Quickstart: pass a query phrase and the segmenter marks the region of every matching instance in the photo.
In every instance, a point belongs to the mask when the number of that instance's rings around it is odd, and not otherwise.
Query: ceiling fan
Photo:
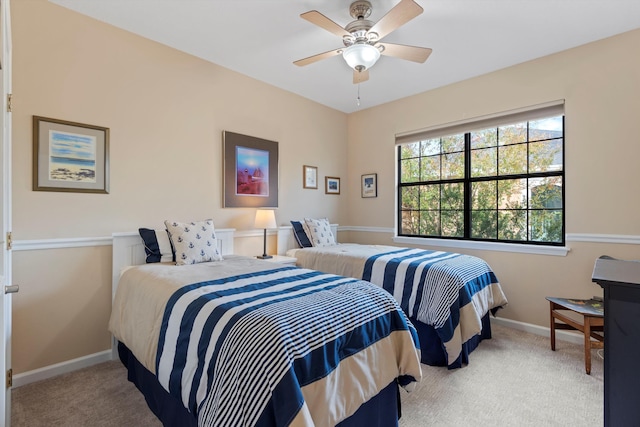
[[[433,49],[427,48],[381,42],[383,38],[423,12],[423,8],[412,0],[402,0],[376,23],[366,20],[371,15],[372,7],[368,0],[356,0],[349,7],[350,14],[355,20],[342,27],[316,10],[309,11],[300,15],[304,19],[342,38],[343,47],[295,61],[294,65],[303,66],[334,56],[341,55],[353,70],[353,84],[364,82],[369,79],[369,70],[376,62],[381,54],[420,63],[424,63],[431,53]]]

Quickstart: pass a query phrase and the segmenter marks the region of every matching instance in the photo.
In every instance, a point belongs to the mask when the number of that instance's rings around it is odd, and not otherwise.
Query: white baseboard
[[[550,337],[550,328],[502,318],[498,317],[491,317],[491,323],[497,324],[541,336]],[[556,339],[582,345],[584,344],[584,337],[581,333],[575,332],[577,333],[570,332],[563,330],[556,330]]]
[[[64,374],[94,365],[112,360],[112,352],[110,349],[100,352],[63,362],[37,369],[19,374],[13,375],[13,388],[54,377],[58,375]]]

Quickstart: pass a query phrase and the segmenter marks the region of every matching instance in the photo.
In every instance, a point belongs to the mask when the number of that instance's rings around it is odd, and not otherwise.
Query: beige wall
[[[110,313],[111,250],[110,246],[71,248],[52,250],[38,250],[15,253],[13,266],[17,282],[21,285],[19,293],[13,296],[13,370],[17,373],[100,352],[110,347],[110,335],[106,328]]]
[[[350,199],[349,224],[394,229],[394,182],[395,166],[394,135],[441,124],[565,98],[566,126],[565,164],[566,168],[566,230],[568,234],[587,234],[640,236],[640,200],[636,186],[640,180],[640,148],[637,118],[640,113],[640,57],[634,53],[640,44],[640,29],[574,49],[349,115],[349,189],[351,194],[358,194],[360,174],[378,172],[378,197],[374,199]],[[590,281],[595,258],[603,254],[629,259],[640,259],[640,244],[610,244],[568,241],[571,250],[566,257],[485,251],[458,250],[485,258],[495,270],[509,300],[509,306],[498,316],[548,327],[548,308],[544,296],[589,297],[602,294],[600,287]],[[390,233],[349,233],[352,241],[392,243]],[[370,153],[364,157],[357,153]]]
[[[635,220],[640,202],[631,186],[640,181],[640,172],[635,166],[640,153],[635,124],[640,107],[640,59],[635,53],[640,42],[640,30],[348,116],[310,101],[51,4],[44,0],[12,1],[14,58],[13,235],[16,241],[63,238],[110,236],[112,232],[132,231],[141,226],[159,227],[166,218],[185,220],[213,217],[217,226],[251,230],[254,209],[222,209],[221,133],[223,129],[280,142],[280,206],[277,212],[278,223],[305,216],[325,216],[342,225],[391,229],[394,225],[394,134],[457,120],[563,98],[566,102],[567,232],[640,235],[640,222]],[[14,252],[14,281],[22,286],[14,297],[13,368],[16,374],[106,350],[110,344],[106,328],[110,307],[110,246]],[[498,274],[511,304],[500,316],[540,325],[548,325],[545,295],[588,297],[601,291],[589,281],[594,259],[601,254],[640,259],[638,245],[605,244],[569,242],[572,251],[565,257],[470,251],[488,260]],[[32,152],[31,119],[35,115],[110,127],[111,192],[107,195],[37,192],[31,191]],[[360,199],[360,174],[378,172],[378,198]],[[341,232],[340,241],[391,242],[390,233]],[[302,190],[302,164],[319,166],[319,190]],[[251,255],[262,251],[260,236],[235,241],[239,253]],[[341,195],[324,195],[323,182],[325,176],[341,176]],[[275,251],[273,236],[269,246]]]
[[[159,227],[165,219],[187,220],[213,218],[217,227],[231,227],[241,230],[252,230],[255,209],[222,209],[222,130],[227,130],[279,142],[280,166],[278,223],[287,223],[289,219],[322,214],[339,223],[347,223],[347,190],[340,195],[324,195],[324,175],[347,178],[347,115],[300,97],[41,0],[12,1],[14,63],[13,76],[13,238],[17,241],[40,239],[112,236],[112,232],[135,231],[139,226]],[[102,248],[14,251],[14,280],[22,289],[14,296],[13,369],[16,374],[109,349],[110,343],[106,328],[110,306],[110,251]],[[110,127],[110,195],[32,191],[32,115]],[[302,165],[318,166],[319,186],[317,190],[302,189]],[[249,255],[262,254],[262,241],[258,236],[236,244],[239,253]],[[269,236],[269,245],[275,253],[275,236]]]

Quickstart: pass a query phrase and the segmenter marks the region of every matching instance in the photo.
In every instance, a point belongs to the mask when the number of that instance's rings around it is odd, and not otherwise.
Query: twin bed
[[[113,305],[109,328],[114,336],[114,350],[127,368],[129,378],[144,395],[150,408],[165,425],[196,426],[231,425],[286,426],[385,426],[396,425],[399,414],[399,384],[409,389],[421,378],[420,353],[416,331],[391,295],[378,287],[361,280],[233,255],[233,230],[207,230],[207,224],[192,224],[185,228],[206,230],[195,234],[199,237],[210,232],[213,239],[198,247],[200,241],[186,241],[185,251],[175,250],[175,259],[188,261],[183,265],[175,265],[175,261],[147,263],[145,245],[137,233],[113,234]],[[177,242],[175,234],[171,234],[172,244]],[[195,245],[195,259],[190,251]]]
[[[337,236],[337,225],[317,220],[311,220],[319,227],[316,234],[310,238],[306,245],[326,242],[317,246],[300,248],[305,236],[298,221],[292,221],[293,227],[280,227],[278,234],[278,254],[296,258],[296,264],[301,267],[366,280],[379,286],[391,293],[417,329],[420,341],[422,364],[458,368],[469,362],[469,355],[483,339],[491,338],[490,315],[508,303],[492,268],[483,260],[477,257],[455,253],[378,245],[346,244],[336,244],[333,236]]]

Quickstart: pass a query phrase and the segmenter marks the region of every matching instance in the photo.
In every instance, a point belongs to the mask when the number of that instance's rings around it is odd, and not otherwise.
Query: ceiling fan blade
[[[368,70],[359,71],[355,70],[354,69],[353,78],[353,84],[357,84],[368,80],[369,78],[369,74]]]
[[[378,40],[379,40],[422,13],[424,9],[412,0],[402,0],[382,17],[369,31],[378,34]]]
[[[432,49],[428,48],[397,44],[387,43],[380,43],[377,45],[385,47],[381,52],[382,55],[395,57],[419,63],[424,63],[432,52]]]
[[[305,66],[327,58],[328,58],[342,54],[344,48],[340,48],[333,50],[318,54],[305,58],[292,62],[298,66]]]
[[[301,13],[300,17],[340,37],[349,36],[351,34],[342,27],[316,10],[313,10],[302,14]]]

